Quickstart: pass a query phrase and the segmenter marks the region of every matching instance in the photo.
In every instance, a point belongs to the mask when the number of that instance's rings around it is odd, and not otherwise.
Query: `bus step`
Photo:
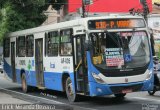
[[[86,95],[82,92],[80,93],[76,93],[79,95]]]
[[[41,86],[39,86],[36,88],[43,90],[47,89],[46,88]]]
[[[78,88],[78,91],[84,91],[84,87],[83,82],[84,84],[83,80],[81,80],[77,82],[78,86],[77,90]]]

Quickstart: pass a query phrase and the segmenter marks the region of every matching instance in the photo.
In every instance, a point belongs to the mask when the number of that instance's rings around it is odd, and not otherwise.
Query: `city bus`
[[[109,16],[90,17],[73,20],[34,28],[10,33],[5,36],[4,41],[4,71],[12,80],[14,82],[22,84],[22,88],[23,92],[28,92],[32,87],[36,87],[40,89],[47,89],[66,92],[66,96],[70,102],[78,101],[78,95],[92,96],[90,97],[98,96],[113,95],[116,97],[124,97],[128,93],[140,91],[148,91],[153,89],[154,76],[153,75],[153,64],[150,39],[150,36],[147,25],[144,19],[140,16],[122,15],[107,15]]]

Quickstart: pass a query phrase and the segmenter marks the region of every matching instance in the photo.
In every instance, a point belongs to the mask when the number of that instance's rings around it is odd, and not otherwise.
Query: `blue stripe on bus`
[[[44,79],[45,87],[48,89],[56,90],[61,91],[63,90],[62,83],[62,77],[63,73],[58,73],[48,72],[44,72]],[[37,85],[36,78],[36,72],[34,71],[29,71],[25,70],[25,72],[27,80],[27,84],[31,86],[35,86]],[[12,74],[11,67],[4,59],[4,69],[9,77],[12,79]],[[20,73],[21,70],[20,69],[16,69],[16,76],[17,82],[21,84],[21,73],[20,75],[21,71]],[[73,83],[72,82],[74,88],[74,75],[75,74],[71,73],[69,74]]]
[[[4,70],[11,79],[13,77],[11,73],[12,73],[11,66],[7,63],[5,59],[4,58],[4,63],[3,68]]]
[[[48,72],[44,72],[44,73],[45,87],[50,89],[62,91],[63,90],[62,87],[62,79],[61,81],[62,77],[62,73],[56,73]]]

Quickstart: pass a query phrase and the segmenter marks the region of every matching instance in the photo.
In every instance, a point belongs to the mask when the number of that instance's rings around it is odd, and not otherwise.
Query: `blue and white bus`
[[[153,89],[153,65],[151,48],[150,43],[150,37],[145,20],[139,16],[109,15],[111,16],[97,17],[91,17],[58,23],[15,32],[9,33],[4,40],[4,70],[13,81],[22,84],[22,89],[25,93],[32,87],[37,87],[41,89],[48,89],[60,91],[65,91],[70,102],[77,101],[77,94],[92,96],[101,96],[114,94],[117,97],[124,97],[127,93],[139,91],[147,91]]]

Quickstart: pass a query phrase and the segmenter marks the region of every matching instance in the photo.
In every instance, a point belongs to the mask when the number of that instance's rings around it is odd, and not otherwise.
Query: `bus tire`
[[[65,89],[67,97],[70,103],[76,102],[77,100],[77,96],[75,92],[74,94],[74,92],[71,79],[69,76],[66,80],[65,85]]]
[[[114,94],[116,98],[121,98],[125,97],[126,93],[121,93],[117,94]]]
[[[149,91],[148,92],[149,95],[154,95],[154,94],[156,91],[156,87],[154,86],[153,90]]]
[[[25,94],[26,93],[29,91],[29,86],[28,86],[26,81],[26,77],[25,73],[23,73],[21,79],[22,86],[22,90]]]

